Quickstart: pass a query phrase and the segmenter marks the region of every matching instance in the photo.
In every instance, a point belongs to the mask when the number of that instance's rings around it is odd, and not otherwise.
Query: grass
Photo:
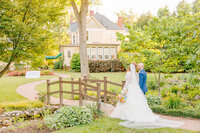
[[[150,129],[132,129],[121,126],[118,123],[121,121],[117,119],[106,118],[102,118],[97,120],[87,125],[83,125],[75,127],[68,128],[54,132],[57,133],[68,133],[66,132],[73,133],[196,133],[193,131],[186,130],[180,129],[168,128]]]
[[[27,99],[16,92],[17,87],[19,87],[19,86],[27,83],[36,81],[40,80],[49,79],[57,76],[55,76],[55,75],[53,76],[41,76],[41,78],[33,79],[27,79],[23,76],[24,77],[19,76],[15,77],[11,76],[5,76],[1,78],[0,79],[0,103],[5,102],[9,102],[18,101],[27,100]]]

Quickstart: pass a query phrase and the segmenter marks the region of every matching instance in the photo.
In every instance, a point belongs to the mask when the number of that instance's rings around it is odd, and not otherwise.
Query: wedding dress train
[[[167,120],[161,118],[157,115],[153,113],[149,106],[148,107],[147,99],[143,93],[139,86],[138,79],[139,81],[138,76],[135,69],[135,66],[131,64],[130,67],[131,71],[127,72],[125,79],[126,79],[126,83],[122,91],[123,94],[126,90],[128,90],[126,94],[127,98],[125,103],[122,103],[118,102],[115,109],[114,110],[111,115],[111,118],[117,118],[123,120],[125,120],[125,122],[120,122],[119,124],[126,127],[131,128],[140,128],[138,129],[145,128],[151,128],[170,127],[178,127],[182,125],[184,123],[182,122]]]

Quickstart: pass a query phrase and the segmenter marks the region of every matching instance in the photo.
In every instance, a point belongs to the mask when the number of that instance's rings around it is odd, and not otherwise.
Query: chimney
[[[73,15],[71,15],[70,17],[70,21],[72,24],[73,20]]]
[[[118,16],[118,23],[117,23],[120,28],[124,27],[123,26],[123,18],[120,16]]]
[[[94,11],[92,10],[90,10],[90,17],[93,16],[94,16]]]

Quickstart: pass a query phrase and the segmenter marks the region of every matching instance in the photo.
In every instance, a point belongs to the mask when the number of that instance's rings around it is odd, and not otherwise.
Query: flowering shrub
[[[169,97],[164,98],[163,105],[169,109],[175,109],[179,108],[181,104],[181,100],[180,97],[173,95],[171,96],[167,96]]]
[[[11,71],[13,72],[9,72],[8,75],[9,76],[25,76],[26,75],[26,71]],[[41,71],[41,75],[54,75],[54,73],[49,71]]]
[[[9,71],[8,76],[25,76],[26,71],[13,71],[11,72],[10,73]]]

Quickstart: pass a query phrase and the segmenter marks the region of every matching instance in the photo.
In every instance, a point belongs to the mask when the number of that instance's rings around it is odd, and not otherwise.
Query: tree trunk
[[[78,11],[78,9],[76,5],[74,0],[70,0],[72,6],[78,23],[79,29],[79,47],[80,53],[81,69],[81,75],[82,77],[86,76],[89,77],[89,73],[88,60],[87,54],[86,37],[86,28],[87,16],[89,1],[87,0],[81,0],[81,4],[80,11]]]
[[[8,61],[8,63],[4,69],[0,72],[0,78],[3,76],[8,69],[12,62],[11,60],[9,63]]]
[[[158,75],[159,79],[158,83],[159,82],[158,94],[160,94],[160,84],[161,80],[160,82],[161,78],[161,72],[159,70],[159,77]]]
[[[88,78],[89,74],[88,61],[87,53],[86,38],[86,21],[83,21],[83,22],[79,24],[79,35],[80,33],[79,38],[80,42],[79,43],[80,59],[81,63],[81,77],[87,76]]]

